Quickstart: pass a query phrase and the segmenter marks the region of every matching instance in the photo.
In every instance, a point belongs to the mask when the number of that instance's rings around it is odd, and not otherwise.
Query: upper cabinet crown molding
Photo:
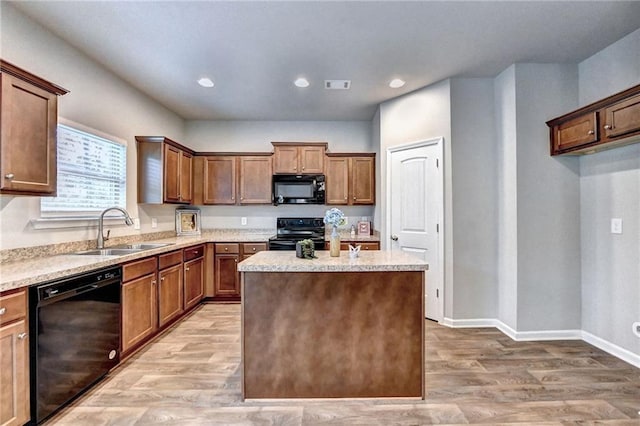
[[[67,94],[69,91],[57,85],[32,74],[27,71],[1,59],[0,60],[0,71],[13,76],[51,93],[59,96]]]
[[[640,84],[551,120],[546,123],[550,128],[550,147],[551,155],[564,155],[589,154],[599,151],[633,143],[640,142]]]
[[[68,91],[5,61],[0,60],[0,89],[1,93],[0,120],[1,124],[0,147],[0,193],[15,195],[34,195],[55,196],[57,189],[57,146],[56,137],[58,117],[57,96],[67,94]]]

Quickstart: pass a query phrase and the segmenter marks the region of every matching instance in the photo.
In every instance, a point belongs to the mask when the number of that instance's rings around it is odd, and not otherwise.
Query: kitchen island
[[[367,398],[414,397],[424,399],[424,294],[426,262],[402,252],[372,251],[361,253],[357,259],[350,259],[347,251],[339,257],[330,257],[327,251],[316,251],[317,260],[298,259],[292,251],[264,251],[256,254],[237,265],[242,277],[242,382],[244,398]]]

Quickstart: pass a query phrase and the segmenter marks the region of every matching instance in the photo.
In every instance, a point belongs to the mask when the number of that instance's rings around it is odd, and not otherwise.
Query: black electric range
[[[296,242],[306,239],[310,239],[314,241],[316,250],[325,250],[325,226],[322,218],[277,218],[277,234],[269,239],[269,250],[295,250]]]

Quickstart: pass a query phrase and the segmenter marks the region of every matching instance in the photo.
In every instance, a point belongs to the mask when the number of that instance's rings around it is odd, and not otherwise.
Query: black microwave
[[[272,199],[274,205],[285,204],[325,204],[325,175],[299,175],[281,174],[279,175],[273,175],[272,182]]]

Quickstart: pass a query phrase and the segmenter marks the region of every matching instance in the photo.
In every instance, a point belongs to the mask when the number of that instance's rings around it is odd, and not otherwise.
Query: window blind
[[[77,214],[99,212],[108,207],[117,206],[126,207],[126,146],[116,140],[100,136],[92,132],[83,130],[62,124],[57,126],[57,158],[58,172],[56,197],[45,197],[41,199],[41,213],[73,213]]]

